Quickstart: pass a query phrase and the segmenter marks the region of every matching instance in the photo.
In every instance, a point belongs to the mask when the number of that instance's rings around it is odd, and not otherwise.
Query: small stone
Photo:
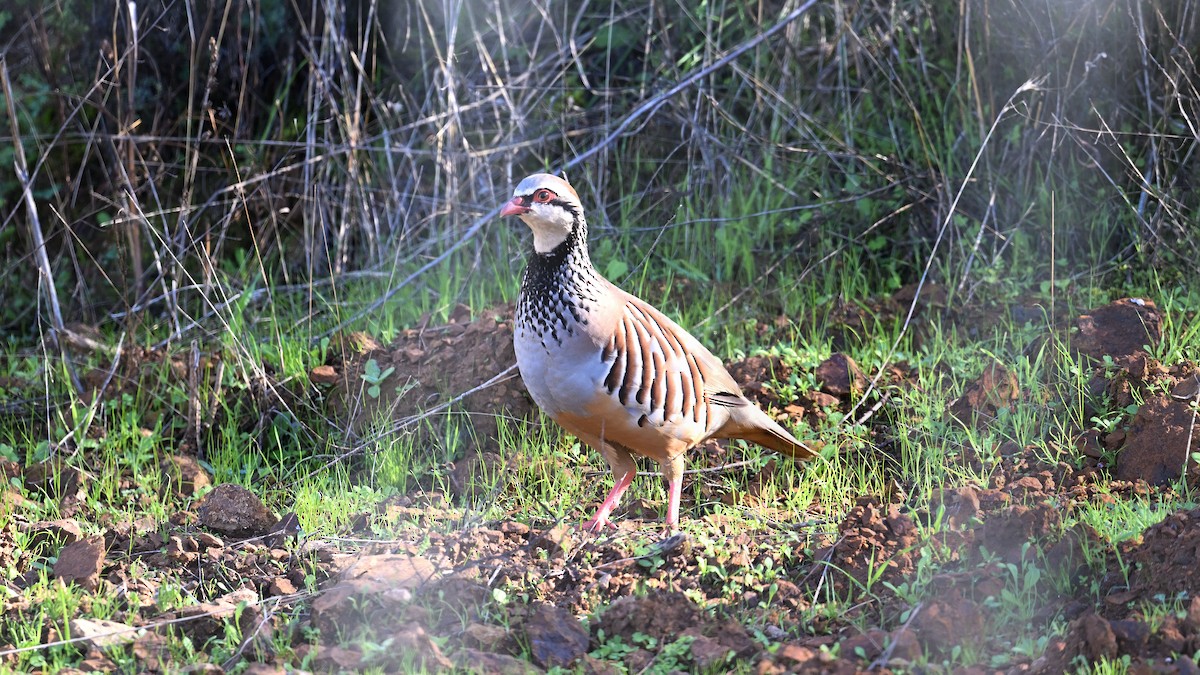
[[[526,535],[530,532],[530,526],[524,523],[513,521],[505,521],[499,525],[499,531],[509,536],[522,537]]]
[[[18,524],[18,528],[24,531],[29,537],[29,549],[36,549],[46,545],[52,547],[58,547],[73,543],[83,538],[82,531],[77,521],[69,518],[50,521],[40,521],[26,525]]]
[[[278,577],[273,579],[268,588],[268,592],[270,596],[292,595],[298,591],[295,586],[287,577]]]
[[[469,644],[487,651],[494,651],[508,638],[508,631],[501,627],[490,624],[472,623],[464,631]]]
[[[84,645],[90,648],[105,649],[130,643],[136,640],[138,636],[138,629],[134,627],[118,622],[106,620],[79,618],[74,618],[69,621],[70,635],[71,639],[81,639]]]
[[[775,655],[777,659],[781,661],[794,663],[801,666],[815,659],[818,654],[815,650],[793,643],[787,643],[780,646]]]
[[[313,368],[310,372],[310,379],[314,384],[327,385],[337,384],[338,376],[337,372],[332,366],[326,365],[321,365]]]
[[[210,533],[203,532],[196,535],[196,541],[200,548],[216,548],[220,549],[225,547],[225,543],[218,537]]]
[[[1009,491],[1016,496],[1027,494],[1031,494],[1036,495],[1041,493],[1043,489],[1043,485],[1036,477],[1030,476],[1024,476],[1017,479],[1008,485]]]
[[[534,543],[535,548],[543,549],[553,555],[558,554],[568,554],[574,547],[574,539],[570,528],[565,524],[559,524],[543,533]]]

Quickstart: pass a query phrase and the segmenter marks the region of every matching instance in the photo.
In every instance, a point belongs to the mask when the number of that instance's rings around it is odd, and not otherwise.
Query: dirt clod
[[[1117,639],[1109,621],[1095,614],[1089,614],[1079,620],[1079,626],[1083,636],[1083,650],[1081,654],[1089,662],[1094,663],[1103,659],[1111,659],[1117,656]]]
[[[469,308],[458,306],[447,324],[440,326],[425,325],[405,331],[386,349],[373,342],[361,350],[329,351],[338,362],[329,364],[336,372],[336,386],[328,401],[333,412],[346,418],[357,428],[375,421],[385,414],[392,419],[404,419],[478,387],[515,364],[511,330],[512,307],[499,307],[472,318]],[[462,411],[487,413],[470,417],[474,432],[481,441],[479,450],[499,451],[495,410],[505,410],[508,415],[519,418],[533,413],[532,403],[515,369],[509,376],[460,400],[457,405]],[[324,377],[314,371],[309,377]]]
[[[1095,309],[1078,317],[1075,323],[1077,332],[1072,336],[1071,345],[1076,352],[1099,360],[1106,356],[1117,358],[1145,352],[1145,346],[1153,347],[1161,340],[1162,319],[1155,304],[1149,300],[1134,298],[1125,298]]]
[[[877,498],[868,497],[859,500],[839,526],[840,539],[829,552],[818,553],[818,557],[829,555],[834,568],[846,572],[860,583],[865,583],[870,575],[880,574],[881,580],[891,580],[911,573],[914,568],[913,548],[917,540],[917,526],[909,515],[901,512],[898,504],[882,505]],[[846,587],[847,580],[834,577],[836,587]]]
[[[821,390],[826,393],[837,397],[843,398],[862,393],[868,384],[868,380],[854,360],[845,354],[841,353],[835,353],[819,365],[814,372],[815,379],[821,383]]]
[[[534,675],[545,671],[527,662],[506,654],[488,652],[467,648],[454,653],[454,663],[457,667],[469,672],[490,675]]]
[[[617,599],[605,610],[600,619],[599,626],[607,636],[619,636],[628,644],[634,644],[633,635],[639,633],[670,642],[689,628],[702,622],[700,609],[690,598],[679,592],[659,591],[646,596],[626,596]]]
[[[538,606],[524,623],[524,631],[535,663],[544,668],[569,667],[588,652],[589,634],[570,613],[558,607],[543,604]]]
[[[276,524],[277,519],[254,493],[236,484],[225,483],[217,486],[203,499],[196,509],[201,525],[234,537],[250,537],[265,534]]]
[[[1195,466],[1195,461],[1188,456],[1191,448],[1200,448],[1200,435],[1193,427],[1193,411],[1186,402],[1178,401],[1161,394],[1148,397],[1131,420],[1124,437],[1124,446],[1117,455],[1115,474],[1118,479],[1132,481],[1140,480],[1152,485],[1163,485],[1178,479],[1185,465]]]
[[[364,602],[379,604],[394,600],[396,605],[408,601],[405,597],[393,593],[398,590],[414,590],[433,578],[435,571],[433,564],[423,557],[391,554],[358,557],[343,573],[335,585],[312,602],[312,619],[314,624],[323,630],[333,630],[357,620]]]
[[[184,455],[170,455],[162,458],[159,464],[164,480],[163,489],[178,497],[188,498],[193,496],[211,484],[211,479],[205,470],[196,458]]]
[[[453,663],[443,655],[442,651],[421,626],[413,621],[400,627],[392,636],[392,649],[415,660],[419,666],[429,670],[445,670],[453,667]]]
[[[40,521],[28,524],[17,523],[18,528],[24,531],[29,538],[28,545],[30,549],[35,550],[45,547],[58,547],[78,541],[82,538],[82,531],[78,523],[72,518],[49,521]]]
[[[955,646],[968,644],[978,636],[984,625],[984,618],[979,606],[964,596],[956,589],[941,598],[935,599],[922,607],[913,620],[913,628],[922,646],[934,653],[947,656]]]
[[[1005,366],[998,362],[994,362],[983,369],[976,380],[967,386],[962,396],[951,404],[950,411],[954,417],[964,422],[976,425],[986,424],[992,422],[1000,408],[1010,408],[1020,396],[1020,389],[1015,375]]]
[[[106,553],[104,538],[100,536],[94,536],[66,545],[59,553],[59,557],[53,568],[53,573],[55,577],[67,583],[76,583],[85,590],[92,591],[98,587],[100,573],[103,567]]]
[[[1195,555],[1200,549],[1200,509],[1173,513],[1144,531],[1141,542],[1126,554],[1134,564],[1132,588],[1144,598],[1150,599],[1159,594],[1167,598],[1200,596],[1200,566],[1195,565]]]
[[[534,544],[535,548],[545,550],[552,555],[556,555],[569,553],[575,545],[575,537],[570,526],[562,523],[544,532],[542,536],[535,540]]]
[[[26,488],[31,491],[43,493],[59,504],[59,512],[65,517],[71,516],[87,498],[87,485],[92,482],[92,476],[77,468],[54,460],[29,465],[24,472],[24,480]]]
[[[957,488],[947,488],[939,490],[932,495],[929,508],[931,515],[936,513],[940,508],[943,512],[943,516],[951,527],[960,527],[970,522],[980,510],[980,503],[978,491],[975,487],[965,486]]]
[[[987,550],[998,555],[1006,561],[1015,563],[1020,561],[1025,557],[1034,555],[1037,549],[1035,545],[1025,546],[1047,540],[1052,533],[1057,531],[1061,523],[1061,514],[1054,506],[1047,504],[1036,504],[1032,506],[1019,504],[1006,508],[991,516],[985,521],[981,534],[981,540]]]

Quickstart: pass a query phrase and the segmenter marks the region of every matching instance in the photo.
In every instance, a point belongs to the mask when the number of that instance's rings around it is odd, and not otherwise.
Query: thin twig
[[[32,186],[18,124],[13,91],[7,69],[7,59],[0,53],[0,84],[4,92],[14,147],[14,167],[20,184],[28,218],[27,227],[39,276],[39,287],[48,305],[51,328],[49,335],[51,343],[58,352],[67,368],[72,385],[79,395],[83,394],[82,384],[60,338],[64,330],[64,322],[52,271],[49,261],[36,205],[33,195]]]

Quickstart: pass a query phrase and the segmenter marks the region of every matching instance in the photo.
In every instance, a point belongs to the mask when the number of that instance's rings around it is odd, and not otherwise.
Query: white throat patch
[[[575,226],[573,213],[558,205],[534,203],[530,205],[530,211],[520,216],[521,220],[529,227],[533,234],[535,251],[540,254],[549,253],[566,240]]]
[[[527,224],[533,233],[534,249],[539,254],[549,253],[559,246],[567,238],[568,230],[564,230],[562,226],[556,223],[549,223],[541,219],[522,216],[522,220]]]

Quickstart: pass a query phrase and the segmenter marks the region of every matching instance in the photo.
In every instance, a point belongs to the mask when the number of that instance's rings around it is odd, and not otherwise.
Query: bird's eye
[[[535,192],[533,196],[535,202],[542,203],[547,203],[551,201],[553,197],[553,193],[550,190],[542,189]]]

